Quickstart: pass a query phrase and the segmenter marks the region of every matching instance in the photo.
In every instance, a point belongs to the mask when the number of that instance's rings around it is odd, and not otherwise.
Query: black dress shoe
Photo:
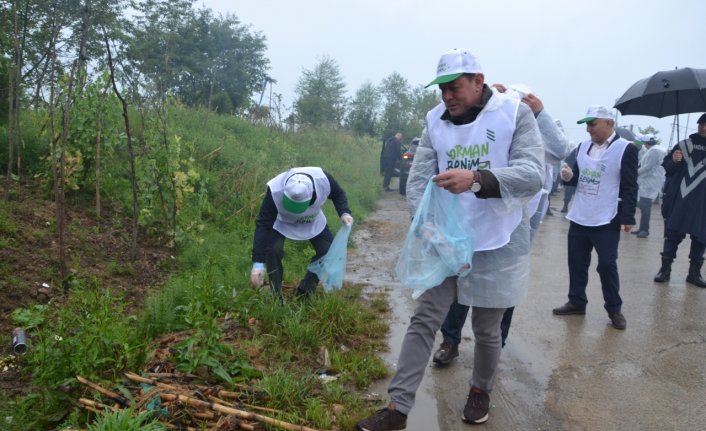
[[[609,317],[611,321],[611,323],[614,328],[622,330],[626,328],[626,320],[622,313],[620,312],[615,312],[613,313],[609,313]]]
[[[585,314],[585,309],[582,309],[569,302],[568,302],[563,305],[552,310],[553,314],[558,315],[581,315]]]
[[[453,359],[459,356],[458,347],[459,345],[444,341],[439,348],[435,353],[433,357],[433,362],[440,365],[446,365],[450,363]]]

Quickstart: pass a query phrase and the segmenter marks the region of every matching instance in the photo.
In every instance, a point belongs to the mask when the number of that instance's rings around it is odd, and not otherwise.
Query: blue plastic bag
[[[447,277],[456,275],[463,276],[470,272],[475,240],[475,235],[470,227],[462,227],[457,195],[437,186],[430,180],[426,188],[409,229],[396,266],[396,276],[403,285],[414,290],[413,297],[416,298],[426,290],[438,285]]]
[[[347,243],[352,226],[343,224],[338,231],[327,253],[319,259],[313,262],[308,266],[308,270],[316,274],[323,285],[326,292],[341,288],[345,274],[347,255]]]

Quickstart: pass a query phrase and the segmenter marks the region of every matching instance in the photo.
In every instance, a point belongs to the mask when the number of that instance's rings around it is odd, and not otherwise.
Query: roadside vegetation
[[[302,302],[291,299],[289,287],[297,283],[313,253],[306,242],[286,243],[285,302],[274,301],[267,288],[255,290],[249,286],[253,226],[269,179],[293,166],[319,166],[332,174],[346,191],[354,218],[361,223],[380,197],[379,159],[381,139],[401,130],[409,138],[420,135],[424,113],[439,101],[437,95],[393,71],[377,85],[367,81],[349,98],[337,60],[324,55],[318,65],[303,65],[292,106],[285,106],[276,90],[277,77],[270,76],[266,37],[232,15],[220,16],[190,0],[92,0],[57,2],[17,1],[0,3],[0,70],[0,293],[0,430],[97,429],[158,429],[152,418],[127,411],[99,415],[77,400],[108,401],[78,381],[79,376],[130,398],[133,385],[124,375],[151,371],[193,376],[203,383],[227,388],[245,384],[267,395],[252,401],[320,429],[347,429],[371,408],[359,397],[368,384],[388,373],[377,354],[385,346],[387,299],[354,285]],[[12,353],[11,336],[14,327],[25,328],[29,352],[21,356]],[[340,225],[332,204],[324,208],[334,234]]]
[[[101,398],[76,382],[77,374],[107,387],[125,387],[124,372],[138,373],[159,362],[162,369],[201,376],[205,382],[224,386],[246,383],[268,394],[265,405],[304,419],[309,427],[348,429],[368,406],[360,395],[373,380],[383,377],[388,371],[377,355],[385,346],[387,300],[353,285],[328,294],[320,292],[308,301],[296,301],[285,288],[285,303],[274,299],[267,288],[256,290],[249,286],[250,255],[254,222],[268,179],[291,166],[319,165],[334,174],[348,194],[354,217],[360,222],[379,199],[378,142],[329,128],[286,133],[231,117],[171,105],[168,110],[168,146],[158,139],[151,141],[145,128],[136,160],[140,208],[140,239],[137,246],[161,244],[165,258],[153,267],[161,281],[143,289],[132,289],[131,280],[143,276],[126,254],[108,257],[113,244],[99,244],[94,254],[105,253],[102,263],[86,264],[94,257],[80,247],[108,237],[121,237],[126,252],[130,236],[130,191],[123,146],[118,139],[102,153],[102,216],[98,218],[95,211],[94,178],[84,159],[90,151],[73,151],[75,167],[67,177],[67,202],[72,216],[67,225],[67,234],[74,242],[67,255],[69,280],[59,278],[56,249],[36,247],[55,237],[54,210],[46,164],[47,138],[40,112],[23,117],[26,181],[14,182],[10,200],[0,203],[3,256],[22,254],[29,240],[32,251],[39,259],[32,264],[31,280],[22,279],[18,268],[27,261],[3,259],[0,288],[21,295],[23,289],[44,281],[57,291],[45,302],[33,299],[13,311],[5,323],[26,328],[30,350],[23,356],[2,355],[19,373],[17,383],[25,387],[18,393],[0,398],[1,428],[11,430],[70,428],[84,428],[95,421],[96,415],[76,407],[77,398]],[[287,243],[285,287],[295,284],[314,252],[305,243]],[[329,356],[331,381],[324,382],[318,372],[324,350]],[[331,228],[338,230],[338,220],[332,205],[325,205]],[[1,344],[10,346],[9,331],[0,335]]]

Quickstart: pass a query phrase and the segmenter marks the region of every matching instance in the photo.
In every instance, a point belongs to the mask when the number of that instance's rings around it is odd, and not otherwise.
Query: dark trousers
[[[649,233],[649,229],[651,213],[651,209],[653,201],[653,199],[642,197],[640,197],[637,206],[640,210],[641,215],[639,227],[639,231],[645,232]]]
[[[284,269],[282,264],[282,260],[284,256],[284,249],[285,237],[276,230],[272,230],[270,239],[271,245],[267,253],[267,258],[266,265],[272,289],[276,295],[281,295],[281,291]],[[323,257],[328,251],[333,240],[333,236],[327,225],[322,232],[309,240],[316,253],[311,262]],[[318,276],[308,270],[304,277],[301,281],[297,289],[298,293],[309,294],[314,292],[319,281]]]
[[[564,193],[563,198],[564,206],[567,207],[576,191],[576,186],[569,186],[565,185],[564,188]]]
[[[394,170],[396,162],[396,160],[392,159],[383,159],[383,170],[384,174],[383,183],[383,188],[389,188],[390,183],[392,178],[394,174]]]
[[[604,307],[609,313],[621,311],[622,300],[619,294],[619,279],[617,267],[618,245],[620,238],[620,229],[596,228],[581,226],[571,221],[568,235],[568,262],[570,283],[568,297],[570,303],[581,309],[585,309],[587,302],[586,289],[588,281],[588,271],[591,261],[591,252],[595,247],[598,257],[598,263],[596,270],[600,277],[604,302]]]
[[[449,342],[456,345],[460,344],[462,335],[462,329],[465,323],[470,307],[466,305],[461,305],[455,300],[450,307],[445,319],[442,325],[441,330],[444,341]],[[500,326],[501,328],[502,346],[505,346],[514,311],[514,307],[510,307],[505,310]]]
[[[675,259],[676,257],[678,247],[687,234],[676,231],[666,229],[664,242],[662,256],[668,258]],[[692,235],[690,236],[691,242],[689,257],[690,261],[695,262],[704,262],[704,253],[706,249],[706,245],[697,238]]]

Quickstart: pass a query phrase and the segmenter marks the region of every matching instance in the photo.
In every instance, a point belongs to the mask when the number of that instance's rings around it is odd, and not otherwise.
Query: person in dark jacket
[[[398,131],[396,134],[385,142],[381,155],[381,163],[384,176],[383,183],[383,189],[386,191],[392,191],[389,186],[394,173],[395,167],[401,156],[401,145],[402,133]]]
[[[327,199],[331,199],[343,224],[351,225],[353,221],[345,192],[330,174],[317,167],[298,167],[279,174],[267,183],[267,191],[260,208],[253,240],[251,283],[255,288],[264,284],[266,273],[269,277],[273,292],[280,297],[284,270],[282,264],[285,238],[292,240],[309,240],[316,252],[311,262],[323,257],[328,251],[333,241],[333,236],[327,225],[327,221],[322,209]],[[314,292],[319,281],[318,275],[308,270],[294,294],[306,296]]]
[[[576,188],[575,186],[564,185],[563,196],[563,206],[560,211],[562,213],[568,213],[569,204],[575,192]],[[563,162],[572,167],[574,165],[576,158],[576,152],[577,146],[571,150]]]
[[[576,161],[572,166],[564,165],[560,174],[565,184],[577,186],[574,201],[566,216],[571,221],[568,234],[568,250],[569,284],[568,302],[552,310],[554,315],[570,315],[585,314],[587,301],[586,290],[592,250],[596,250],[598,257],[597,271],[600,276],[605,308],[614,329],[626,329],[626,320],[621,311],[622,300],[619,294],[619,280],[617,264],[618,246],[621,231],[630,232],[635,223],[635,213],[638,189],[637,182],[638,148],[615,133],[613,113],[605,106],[596,105],[589,107],[586,117],[577,122],[586,124],[590,139],[579,144]]]
[[[662,164],[666,175],[663,194],[662,212],[665,228],[661,268],[654,278],[656,282],[670,281],[671,267],[679,245],[686,235],[690,234],[691,244],[689,256],[690,266],[686,281],[699,287],[706,288],[706,281],[702,277],[700,272],[704,262],[704,253],[706,249],[706,181],[706,113],[697,120],[698,127],[697,132],[677,144],[665,157]]]

